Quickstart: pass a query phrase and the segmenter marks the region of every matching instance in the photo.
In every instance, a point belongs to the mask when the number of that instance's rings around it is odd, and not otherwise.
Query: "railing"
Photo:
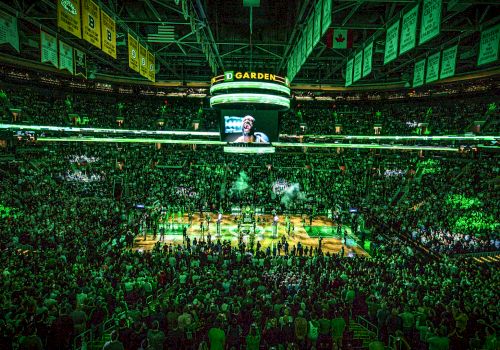
[[[475,252],[471,253],[467,253],[459,254],[461,253],[455,254],[452,256],[454,257],[478,257],[493,256],[500,255],[500,251],[498,250],[494,250],[496,251]]]
[[[76,336],[73,341],[73,349],[85,349],[87,348],[87,344],[91,343],[93,340],[93,332],[91,328]]]
[[[376,338],[377,339],[378,339],[379,331],[378,327],[363,317],[362,316],[358,316],[357,319],[357,323],[361,326],[367,329],[371,332],[375,334]]]

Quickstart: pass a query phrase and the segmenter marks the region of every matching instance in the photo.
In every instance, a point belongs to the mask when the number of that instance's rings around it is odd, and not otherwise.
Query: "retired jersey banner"
[[[373,46],[373,42],[372,42],[366,46],[363,51],[363,62],[362,77],[364,77],[371,73],[372,69],[372,64]]]
[[[307,28],[307,41],[308,39],[307,55],[309,56],[313,50],[315,44],[314,43],[314,17],[311,15],[308,21]]]
[[[363,50],[361,50],[357,53],[356,54],[354,59],[353,78],[353,82],[357,82],[361,78],[362,74],[363,56]]]
[[[384,61],[384,65],[395,59],[397,57],[398,49],[399,29],[399,25],[400,21],[398,20],[390,26],[389,26],[386,32],[385,50]]]
[[[70,73],[74,74],[73,50],[73,47],[67,44],[60,40],[59,41],[59,69],[65,69],[69,71]]]
[[[140,44],[139,45],[139,56],[140,70],[140,74],[145,77],[148,78],[149,74],[147,62],[147,54],[148,52],[145,47]]]
[[[82,5],[82,11],[83,33],[83,39],[84,39],[96,47],[101,48],[101,40],[100,17],[100,8],[91,0],[83,0]]]
[[[307,59],[307,40],[305,35],[303,35],[302,38],[301,42],[300,40],[301,45],[302,57],[301,61],[301,65],[303,65]]]
[[[426,80],[425,78],[426,83],[429,83],[438,80],[439,74],[440,60],[440,56],[441,52],[438,52],[429,56],[427,59],[427,65]]]
[[[148,77],[150,81],[155,82],[155,57],[153,53],[149,52],[148,53]]]
[[[413,82],[413,88],[417,87],[422,86],[424,82],[425,70],[425,65],[426,61],[427,60],[423,59],[415,63],[414,69]]]
[[[322,35],[321,31],[322,7],[322,0],[318,0],[315,6],[314,15],[314,45],[318,45],[317,44],[320,40]]]
[[[322,3],[322,10],[323,14],[322,19],[322,25],[321,34],[323,35],[327,30],[330,26],[332,21],[332,0],[323,0]]]
[[[418,15],[419,5],[416,5],[409,11],[403,15],[401,31],[400,46],[399,53],[400,55],[414,48],[416,44],[416,34]]]
[[[0,44],[9,44],[18,52],[20,52],[19,47],[19,39],[17,19],[16,17],[6,13],[0,10]]]
[[[478,65],[488,64],[494,62],[498,60],[499,51],[500,33],[500,25],[496,26],[488,29],[481,32],[481,37],[479,53],[478,60]]]
[[[59,28],[63,29],[68,32],[81,39],[81,11],[80,0],[57,0],[57,24]]]
[[[346,69],[345,78],[346,76],[345,86],[347,87],[351,85],[352,85],[353,67],[353,59],[349,59],[351,60],[348,60],[346,65]]]
[[[41,40],[41,63],[51,63],[54,67],[59,68],[58,59],[58,46],[56,37],[49,34],[43,31],[40,32]]]
[[[420,33],[419,44],[422,44],[426,42],[436,36],[440,33],[441,21],[442,4],[442,0],[423,0],[422,16],[421,21],[421,26]]]
[[[102,46],[102,50],[107,54],[116,59],[116,25],[114,19],[101,9],[101,28]]]
[[[74,61],[75,65],[74,72],[75,75],[80,75],[86,78],[87,78],[86,56],[86,54],[78,49],[74,49]]]
[[[129,32],[128,35],[128,45],[129,63],[129,67],[133,70],[137,72],[140,72],[139,65],[139,54],[138,43],[137,39],[133,37]]]
[[[457,45],[442,51],[442,58],[440,75],[440,79],[442,79],[454,76],[455,72],[456,61],[458,48],[458,45]]]

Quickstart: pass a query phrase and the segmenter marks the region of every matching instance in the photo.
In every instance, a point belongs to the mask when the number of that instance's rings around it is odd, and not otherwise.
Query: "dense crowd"
[[[364,152],[347,150],[341,153],[289,153],[261,156],[229,155],[208,146],[194,150],[178,146],[156,149],[152,146],[71,145],[19,147],[15,162],[1,165],[0,204],[9,210],[9,215],[0,215],[1,280],[0,285],[1,330],[0,349],[71,349],[77,335],[90,328],[97,337],[102,333],[102,322],[114,316],[116,324],[106,349],[194,349],[208,344],[211,349],[274,349],[351,348],[357,345],[348,324],[360,314],[378,327],[380,340],[387,344],[390,335],[396,337],[400,348],[431,349],[497,349],[499,269],[444,254],[435,260],[408,245],[404,233],[440,254],[498,249],[498,196],[493,184],[485,181],[498,175],[498,161],[494,158],[471,159],[461,155],[423,159],[412,153],[384,154],[368,158]],[[316,251],[313,257],[298,256],[295,246],[288,254],[276,256],[259,247],[235,247],[216,240],[189,245],[159,245],[151,252],[125,250],[128,232],[137,232],[136,203],[164,205],[174,211],[231,211],[231,207],[252,204],[271,210],[317,214],[330,209],[341,214],[348,225],[358,225],[348,208],[370,208],[377,219],[401,232],[401,238],[392,237],[371,218],[367,224],[375,249],[372,259],[342,257]],[[461,219],[472,213],[483,220],[481,226]],[[116,183],[121,183],[121,192],[116,194]]]

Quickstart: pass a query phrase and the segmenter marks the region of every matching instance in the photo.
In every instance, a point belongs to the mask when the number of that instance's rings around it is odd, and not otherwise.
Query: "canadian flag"
[[[352,38],[351,31],[346,29],[336,28],[330,28],[328,32],[326,37],[327,47],[335,49],[346,49],[352,47]]]

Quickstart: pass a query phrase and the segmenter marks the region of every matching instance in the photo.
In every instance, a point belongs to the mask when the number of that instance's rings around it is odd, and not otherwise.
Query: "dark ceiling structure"
[[[113,59],[83,40],[75,37],[57,27],[56,0],[10,0],[0,2],[0,9],[18,17],[21,44],[20,53],[1,47],[1,53],[40,62],[40,29],[47,30],[77,48],[86,51],[90,76],[118,76],[140,80],[140,76],[128,68],[127,32],[133,33],[155,53],[157,66],[157,81],[200,82],[209,82],[211,77],[226,70],[258,71],[286,75],[286,69],[293,45],[297,42],[314,7],[315,0],[235,0],[231,1],[199,0],[111,0],[94,1],[117,20],[117,60]],[[459,43],[456,75],[498,68],[498,62],[477,68],[477,55],[479,48],[480,30],[500,23],[500,2],[496,0],[444,0],[439,36],[384,65],[385,29],[391,20],[419,2],[411,0],[333,0],[331,27],[348,29],[352,38],[353,48],[342,50],[328,47],[324,35],[311,53],[292,83],[344,85],[345,63],[348,56],[361,47],[370,39],[374,39],[373,72],[359,84],[384,84],[409,82],[413,73],[414,62],[435,50]],[[167,37],[158,40],[159,28],[169,31]],[[257,6],[249,7],[247,2],[252,2]]]

